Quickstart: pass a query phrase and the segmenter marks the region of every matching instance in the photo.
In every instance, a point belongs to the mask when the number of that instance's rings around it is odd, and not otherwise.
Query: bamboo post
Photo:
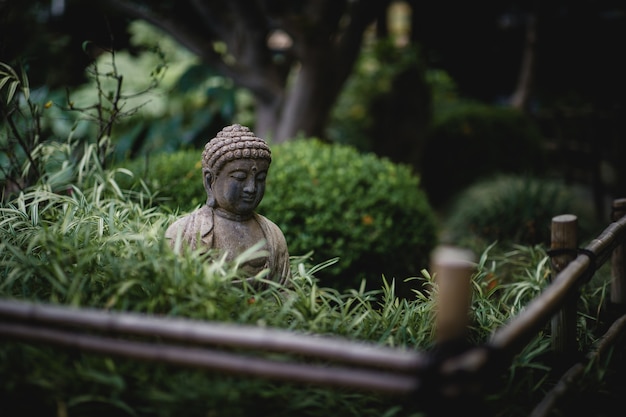
[[[551,266],[555,277],[571,262],[577,257],[577,216],[570,214],[564,214],[552,218],[551,229],[551,250],[564,250],[567,252],[554,254],[551,258]],[[573,291],[566,296],[562,307],[553,317],[551,322],[552,336],[552,350],[556,353],[571,353],[575,352],[577,348],[576,339],[576,324],[578,293],[577,291]]]
[[[471,277],[476,267],[473,252],[457,248],[443,246],[436,249],[432,256],[432,268],[434,272],[437,289],[436,318],[435,322],[436,330],[436,341],[439,345],[449,342],[461,341],[465,339],[469,322],[469,312],[472,294]]]
[[[622,313],[626,310],[626,237],[620,237],[620,244],[612,251],[611,266],[611,292],[610,299],[613,306]],[[612,220],[617,221],[626,214],[626,198],[613,200],[612,209]]]

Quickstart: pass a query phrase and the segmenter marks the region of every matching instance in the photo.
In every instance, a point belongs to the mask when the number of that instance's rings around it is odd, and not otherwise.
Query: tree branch
[[[224,76],[233,79],[235,83],[250,90],[260,100],[271,101],[275,96],[283,94],[285,80],[279,76],[279,72],[272,69],[271,55],[264,44],[260,50],[266,52],[266,56],[256,55],[250,52],[259,47],[258,43],[265,42],[265,36],[260,37],[258,32],[261,20],[257,17],[256,22],[252,25],[252,11],[257,10],[247,2],[228,1],[228,9],[217,7],[211,7],[214,2],[198,0],[176,3],[177,10],[182,10],[186,7],[191,11],[184,14],[185,18],[181,18],[171,10],[167,11],[157,7],[149,7],[142,2],[119,0],[100,0],[101,3],[129,16],[146,21],[169,34],[180,43]],[[227,45],[228,51],[235,58],[235,62],[229,62],[225,56],[214,49],[215,41],[222,41]],[[245,18],[248,25],[241,25],[241,18]],[[256,28],[256,32],[250,32],[249,27]],[[241,16],[236,13],[246,13]],[[256,46],[250,43],[256,41]],[[261,11],[258,16],[263,16]]]
[[[227,72],[231,70],[224,63],[220,55],[215,52],[211,44],[214,39],[209,31],[199,29],[195,26],[188,30],[189,24],[183,20],[179,20],[171,15],[167,16],[163,13],[159,13],[156,8],[151,8],[133,1],[115,0],[98,0],[103,4],[131,17],[145,21],[164,31],[174,38],[182,45],[211,65],[216,67],[220,71]]]

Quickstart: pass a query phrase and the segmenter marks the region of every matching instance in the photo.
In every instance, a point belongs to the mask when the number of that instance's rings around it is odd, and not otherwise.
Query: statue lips
[[[254,203],[256,199],[256,196],[253,194],[245,194],[241,196],[241,201],[245,202]]]
[[[257,199],[255,195],[243,195],[240,200],[241,205],[246,207],[250,207],[252,209],[256,208]]]

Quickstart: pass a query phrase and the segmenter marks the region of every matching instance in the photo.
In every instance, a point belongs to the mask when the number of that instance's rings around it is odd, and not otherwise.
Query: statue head
[[[265,189],[265,180],[271,160],[271,152],[268,145],[263,139],[256,137],[250,129],[237,123],[223,129],[212,139],[206,144],[202,156],[202,168],[204,185],[207,193],[207,205],[214,207],[221,207],[227,210],[244,211],[251,211],[259,204]],[[235,200],[241,201],[242,205],[234,208]]]

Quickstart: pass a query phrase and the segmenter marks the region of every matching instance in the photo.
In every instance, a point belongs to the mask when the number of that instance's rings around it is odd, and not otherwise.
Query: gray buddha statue
[[[262,248],[269,254],[265,257],[254,258],[241,267],[252,284],[255,276],[264,269],[269,269],[268,279],[284,284],[289,283],[290,269],[288,249],[283,233],[277,225],[265,217],[255,212],[264,195],[267,175],[271,161],[271,152],[266,142],[244,126],[235,124],[225,128],[206,144],[202,156],[202,169],[204,186],[207,194],[206,204],[189,214],[182,217],[169,226],[165,234],[172,248],[181,246],[176,244],[177,239],[182,239],[182,243],[194,250],[198,248],[215,249],[230,262],[253,245],[264,242]]]

